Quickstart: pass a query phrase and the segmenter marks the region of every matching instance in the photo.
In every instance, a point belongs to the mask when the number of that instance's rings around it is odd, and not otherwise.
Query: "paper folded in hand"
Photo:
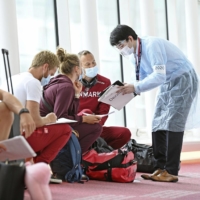
[[[91,115],[101,117],[99,118],[105,117],[109,115],[114,113],[116,111],[112,111],[106,114],[97,115],[95,114],[91,114],[85,113],[83,112],[84,115],[89,116]]]
[[[9,160],[9,161],[21,159],[24,159],[36,156],[36,154],[32,148],[23,136],[16,136],[14,137],[6,140],[0,141],[0,145],[1,144],[6,147],[6,151],[2,151],[0,154],[0,161],[4,161]]]
[[[115,108],[115,109],[120,110],[132,99],[137,95],[133,93],[127,94],[117,93],[118,89],[119,90],[118,86],[123,86],[124,84],[119,81],[117,81],[111,85],[102,92],[100,93],[98,101],[108,104]]]
[[[59,124],[66,123],[73,123],[77,122],[77,120],[73,120],[65,118],[60,118],[54,123],[50,123],[45,125]]]

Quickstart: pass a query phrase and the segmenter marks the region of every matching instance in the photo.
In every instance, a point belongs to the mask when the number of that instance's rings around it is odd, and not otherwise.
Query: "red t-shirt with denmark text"
[[[83,86],[80,98],[79,105],[79,112],[83,110],[84,109],[89,109],[95,114],[106,114],[109,112],[110,106],[110,105],[100,102],[98,102],[99,94],[106,88],[111,85],[111,83],[109,79],[105,77],[98,74],[97,77],[97,83],[93,86],[90,88],[85,87]],[[101,124],[104,125],[104,124],[107,119],[107,117],[103,117],[101,121]]]

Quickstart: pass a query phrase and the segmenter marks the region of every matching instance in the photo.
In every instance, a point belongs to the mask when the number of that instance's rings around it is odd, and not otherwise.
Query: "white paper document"
[[[74,123],[78,121],[74,120],[63,118],[58,119],[55,123],[46,124],[49,125],[55,124],[66,123]]]
[[[12,138],[6,140],[0,141],[0,144],[4,145],[6,147],[6,151],[1,152],[0,155],[0,161],[4,161],[8,160],[10,161],[14,160],[30,158],[31,157],[35,157],[36,155],[36,154],[32,148],[23,136],[16,136]]]
[[[116,82],[106,89],[103,93],[99,98],[98,101],[111,105],[114,108],[118,110],[120,110],[132,99],[136,96],[134,93],[127,94],[117,93],[118,89],[119,91],[119,86],[122,86],[123,84],[121,82],[117,81]],[[120,85],[118,84],[119,82],[120,84]]]
[[[116,111],[112,111],[109,113],[100,115],[92,114],[84,113],[83,111],[83,114],[87,116],[92,115],[93,115],[97,116],[101,118],[109,115],[114,113]]]

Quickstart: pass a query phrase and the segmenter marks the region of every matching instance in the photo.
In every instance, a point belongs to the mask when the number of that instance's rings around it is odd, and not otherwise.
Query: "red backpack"
[[[110,151],[112,152],[103,153],[99,153],[93,149],[87,152],[82,158],[83,167],[85,168],[85,172],[87,176],[91,179],[97,180],[108,181],[127,183],[128,182],[133,182],[135,178],[136,174],[137,166],[137,162],[134,158],[134,154],[126,148],[121,148],[121,149]]]

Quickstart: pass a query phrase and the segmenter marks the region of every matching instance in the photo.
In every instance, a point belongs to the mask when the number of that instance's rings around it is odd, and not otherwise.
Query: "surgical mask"
[[[97,75],[98,71],[98,67],[96,66],[95,66],[91,68],[85,68],[85,76],[90,77],[88,78],[93,78]]]
[[[43,86],[47,85],[50,81],[51,77],[49,74],[47,78],[43,77],[41,81],[41,85]]]
[[[83,77],[83,71],[81,67],[81,73],[78,78],[79,81],[81,81]]]
[[[83,77],[82,74],[80,74],[78,80],[81,81]]]
[[[134,52],[134,48],[133,47],[129,48],[127,45],[125,46],[120,50],[120,54],[124,56],[128,56],[132,54]]]

